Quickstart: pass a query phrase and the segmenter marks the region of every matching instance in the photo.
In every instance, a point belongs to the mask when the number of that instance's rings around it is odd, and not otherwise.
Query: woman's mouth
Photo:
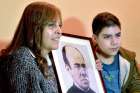
[[[53,41],[57,41],[57,43],[60,39],[60,37],[55,37],[57,38],[52,38]]]

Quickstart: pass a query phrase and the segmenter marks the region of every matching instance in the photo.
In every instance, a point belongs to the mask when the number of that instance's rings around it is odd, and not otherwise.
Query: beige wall
[[[137,59],[140,64],[140,49],[139,51],[140,45],[140,36],[138,31],[140,31],[140,12],[138,12],[140,9],[140,0],[44,0],[42,1],[47,1],[54,4],[60,8],[62,12],[63,15],[64,25],[63,29],[65,33],[66,32],[90,37],[92,33],[91,30],[91,23],[94,16],[98,13],[104,11],[108,11],[113,13],[117,16],[118,16],[122,24],[123,37],[122,38],[122,46],[134,51],[137,53]],[[4,42],[10,41],[13,35],[17,25],[22,13],[25,6],[29,3],[33,1],[38,1],[36,0],[1,0],[0,5],[0,39],[3,43]]]

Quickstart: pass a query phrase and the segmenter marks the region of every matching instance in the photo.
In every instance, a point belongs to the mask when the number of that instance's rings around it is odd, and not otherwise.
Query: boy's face
[[[95,36],[96,40],[97,43],[100,50],[105,54],[109,56],[115,56],[117,53],[120,47],[121,43],[121,31],[119,27],[117,26],[110,26],[112,27],[107,27],[103,28],[101,32],[100,32],[98,36]]]

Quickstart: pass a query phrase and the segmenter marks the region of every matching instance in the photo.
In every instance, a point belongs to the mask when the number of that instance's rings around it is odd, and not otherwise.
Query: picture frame
[[[65,67],[65,64],[62,53],[62,47],[67,46],[65,45],[69,45],[72,46],[76,48],[81,52],[84,57],[87,68],[88,75],[90,87],[95,93],[106,93],[105,90],[103,80],[101,76],[101,72],[99,72],[96,68],[95,57],[93,51],[93,43],[91,38],[82,36],[74,35],[72,34],[62,33],[62,37],[61,35],[59,46],[57,50],[53,50],[52,53],[52,57],[54,64],[55,71],[58,82],[59,88],[59,93],[61,90],[61,93],[67,93],[67,92],[70,88],[71,87],[72,87],[74,83],[72,82],[74,82],[72,77],[69,73]]]

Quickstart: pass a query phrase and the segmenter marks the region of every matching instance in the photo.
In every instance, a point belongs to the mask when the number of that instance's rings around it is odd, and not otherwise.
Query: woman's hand
[[[103,67],[103,66],[100,60],[98,58],[96,61],[96,66],[97,70],[101,71]]]

